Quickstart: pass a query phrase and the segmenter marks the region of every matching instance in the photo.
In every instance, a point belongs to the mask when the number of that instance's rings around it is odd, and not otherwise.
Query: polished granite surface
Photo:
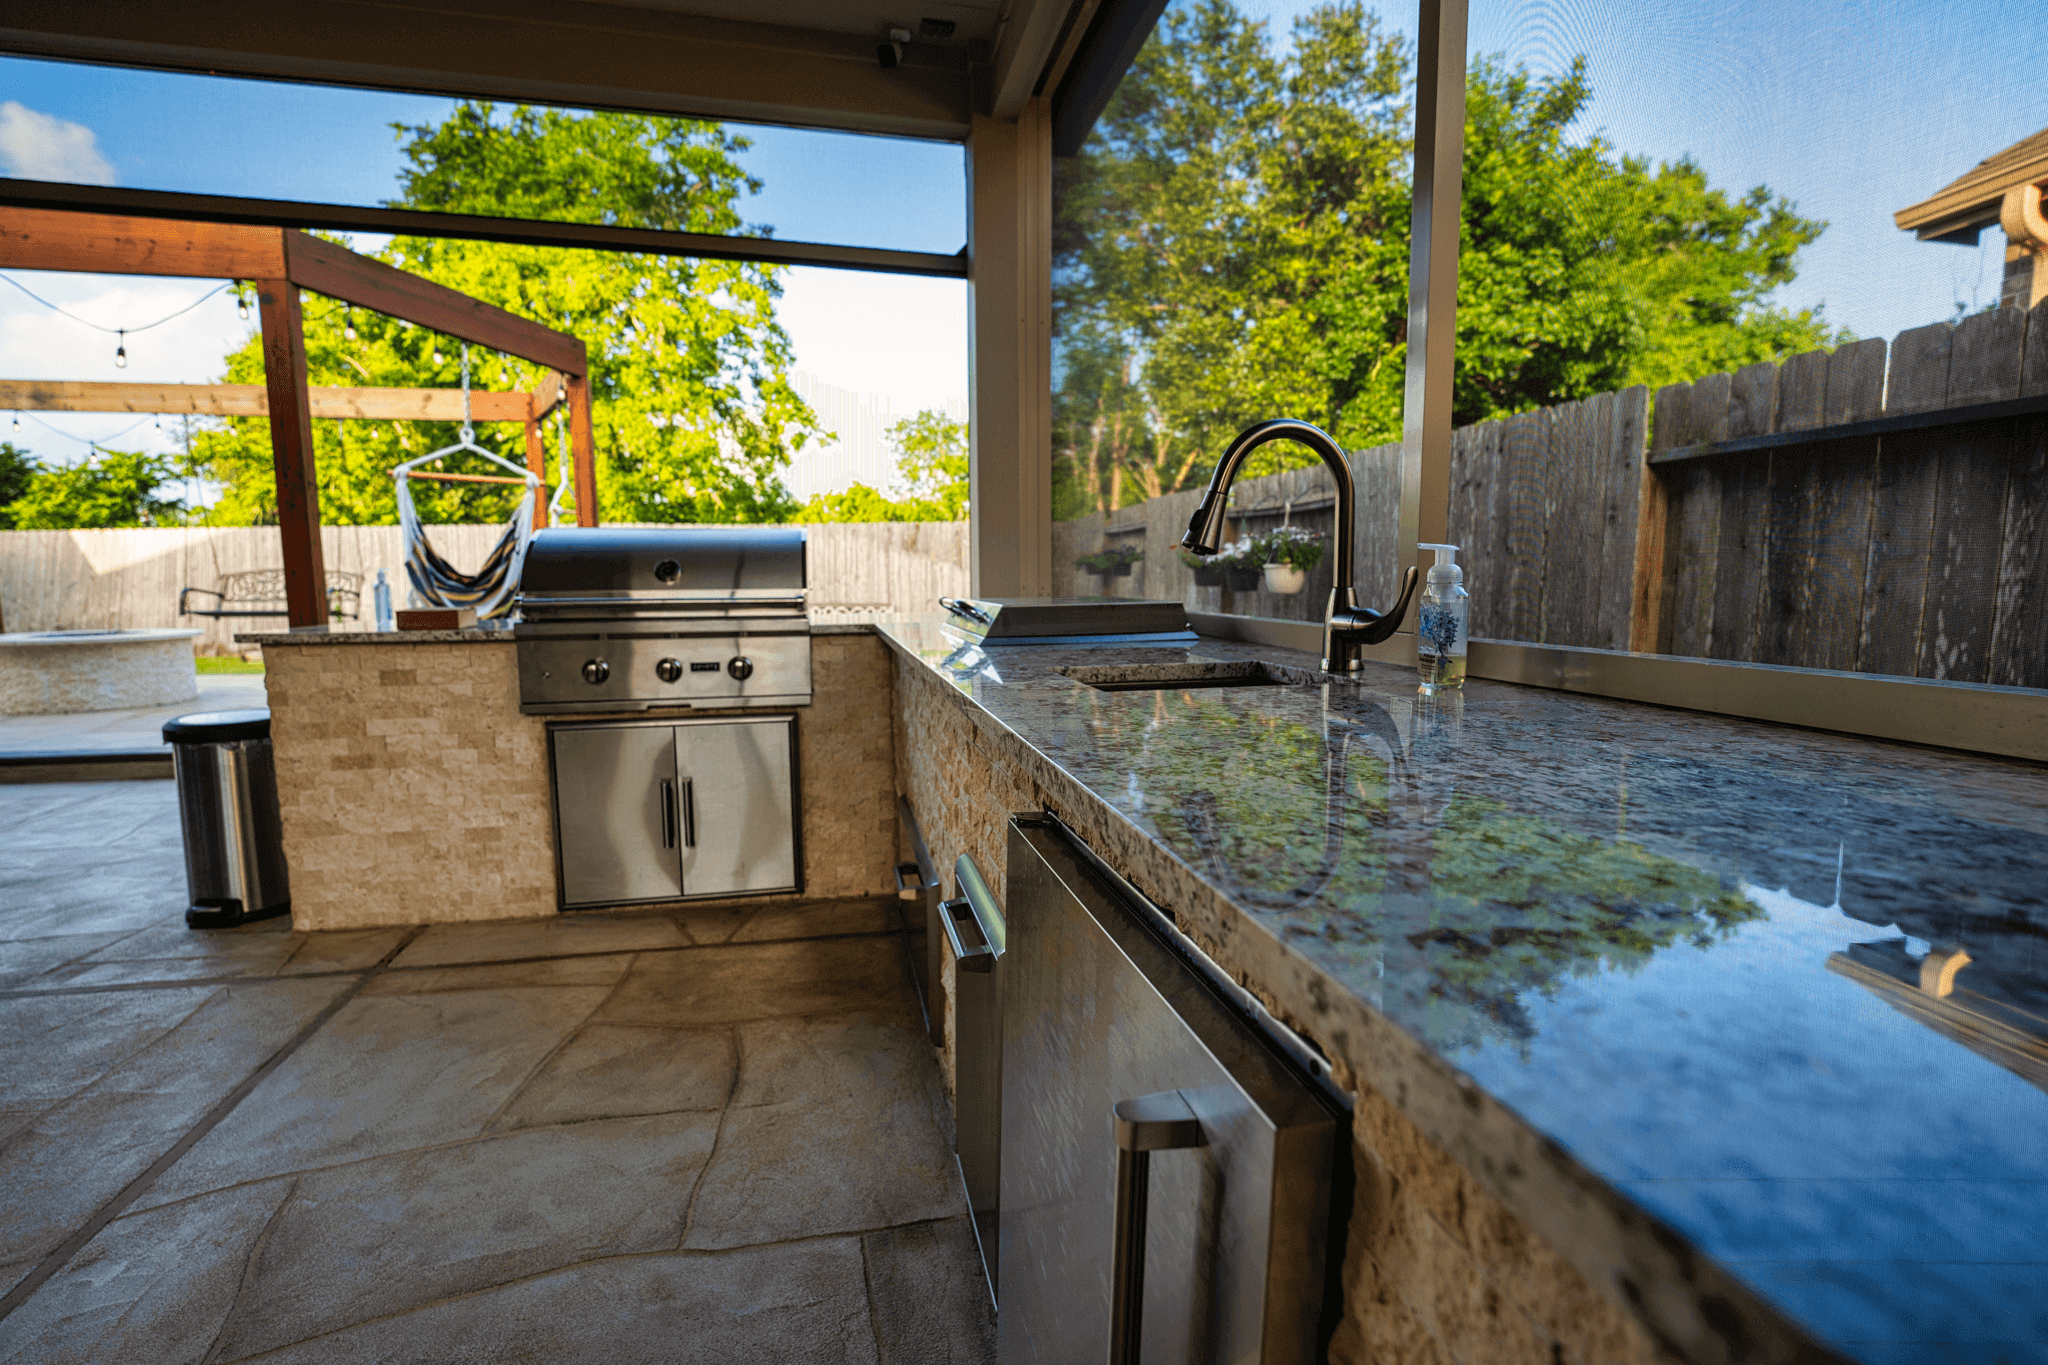
[[[1419,698],[1412,672],[1370,663],[1360,681],[1105,692],[1062,674],[1060,668],[1261,659],[1312,669],[1315,661],[1283,650],[1215,642],[1186,650],[975,649],[930,620],[878,627],[1292,947],[1829,1344],[1860,1360],[2048,1360],[2048,883],[2048,768],[1481,681],[1445,698]]]

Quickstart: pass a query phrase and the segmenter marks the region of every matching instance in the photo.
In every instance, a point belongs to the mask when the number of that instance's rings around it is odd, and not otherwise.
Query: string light
[[[22,425],[21,420],[21,416],[18,411],[14,417],[12,423],[12,430],[19,431]]]
[[[125,330],[117,330],[118,342],[114,360],[117,368],[127,368],[127,354],[125,348]]]
[[[432,354],[433,361],[437,366],[444,363],[444,359],[442,354],[437,348]]]
[[[357,338],[357,332],[353,325],[351,309],[344,307],[344,335],[347,340],[354,342]]]
[[[249,307],[246,297],[237,294],[237,301],[238,315],[241,320],[247,321],[249,315]]]

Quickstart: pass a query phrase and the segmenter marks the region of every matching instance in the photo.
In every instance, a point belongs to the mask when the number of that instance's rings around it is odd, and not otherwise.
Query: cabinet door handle
[[[685,779],[682,783],[682,809],[683,841],[685,847],[692,848],[696,846],[696,830],[694,810],[694,779]]]
[[[661,779],[659,783],[661,806],[661,824],[662,846],[665,850],[674,848],[676,839],[675,784],[671,779]]]
[[[1109,1365],[1139,1365],[1142,1339],[1143,1282],[1145,1257],[1150,1154],[1154,1151],[1194,1148],[1207,1144],[1201,1125],[1180,1090],[1171,1090],[1119,1101],[1112,1110],[1117,1150],[1111,1277]]]

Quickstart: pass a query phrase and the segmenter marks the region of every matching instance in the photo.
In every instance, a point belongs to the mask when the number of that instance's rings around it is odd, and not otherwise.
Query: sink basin
[[[1126,691],[1316,685],[1325,679],[1315,671],[1256,661],[1196,662],[1164,664],[1100,665],[1060,667],[1057,672],[1100,691]]]

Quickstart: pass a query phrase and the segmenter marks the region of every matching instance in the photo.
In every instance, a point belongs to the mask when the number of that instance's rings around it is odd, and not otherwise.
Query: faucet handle
[[[1395,604],[1385,613],[1377,613],[1368,608],[1358,608],[1358,616],[1363,623],[1359,638],[1362,644],[1378,644],[1391,637],[1401,625],[1419,580],[1419,570],[1411,564],[1405,572],[1400,594]]]

